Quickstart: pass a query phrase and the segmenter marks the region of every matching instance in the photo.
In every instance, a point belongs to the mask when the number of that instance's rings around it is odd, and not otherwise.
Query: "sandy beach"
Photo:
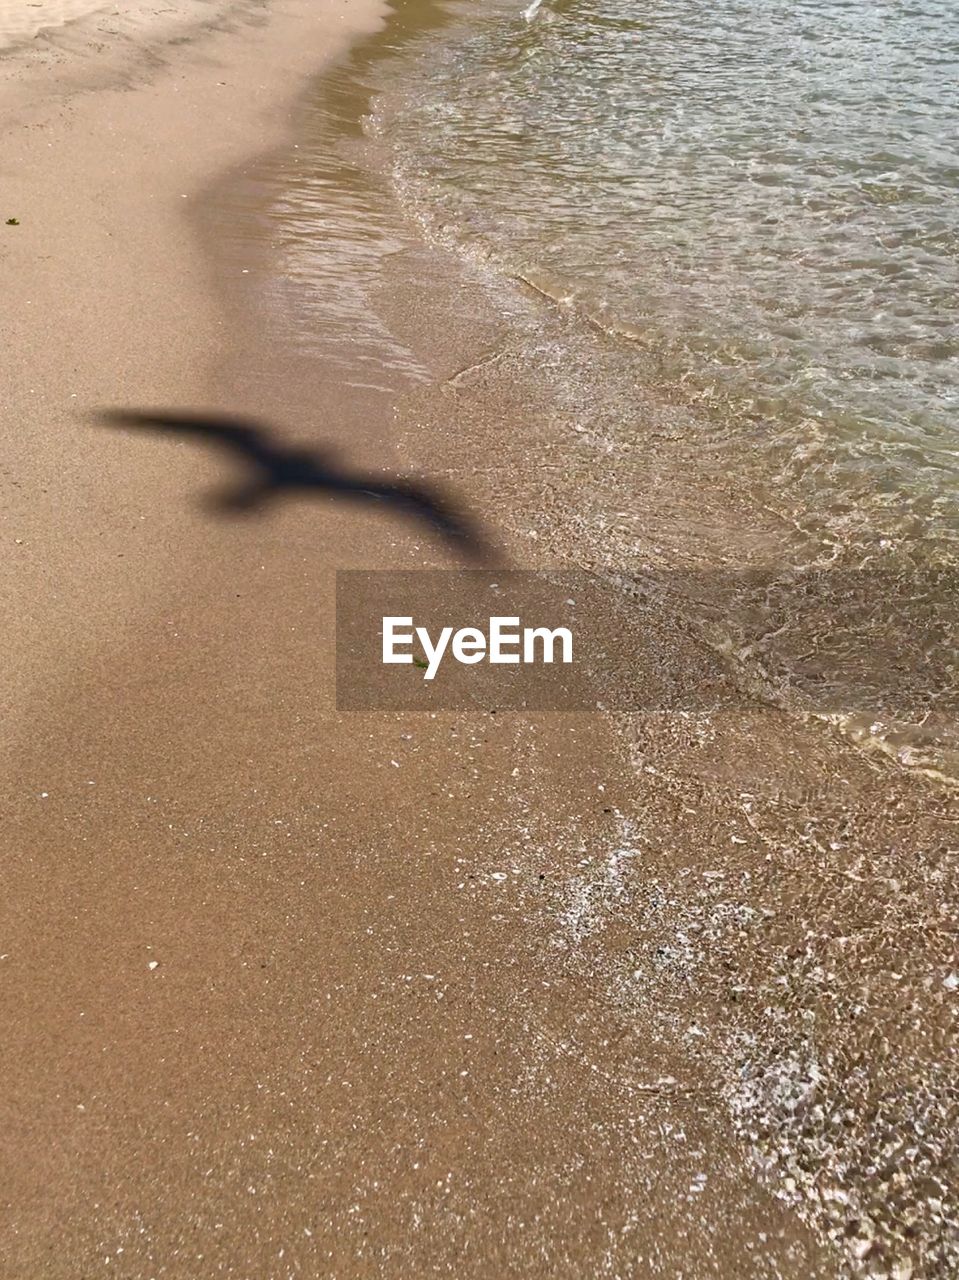
[[[476,521],[489,566],[562,564],[565,523],[574,521],[576,461],[558,475],[557,411],[495,363],[505,326],[474,279],[404,222],[378,182],[376,144],[363,135],[364,80],[394,38],[381,0],[284,0],[217,5],[196,2],[100,9],[59,26],[0,18],[11,49],[0,57],[0,256],[5,394],[0,422],[3,826],[0,1275],[19,1277],[543,1276],[806,1277],[845,1275],[870,1253],[878,1275],[934,1275],[904,1255],[892,1226],[832,1194],[833,1132],[815,1109],[871,1055],[880,1065],[850,1104],[864,1162],[898,1081],[939,1061],[942,987],[923,986],[922,946],[903,986],[872,992],[868,1025],[839,1026],[843,1000],[823,999],[819,1095],[803,1076],[763,1089],[732,1052],[769,1021],[770,985],[783,978],[782,1062],[821,957],[807,924],[828,915],[825,950],[853,944],[860,973],[883,957],[883,910],[920,923],[939,907],[935,876],[951,823],[948,792],[855,757],[841,740],[768,711],[701,737],[685,723],[615,722],[598,714],[340,713],[334,688],[336,570],[460,568],[463,547],[408,506],[347,500],[327,486],[253,514],[239,509],[236,461],[171,433],[128,430],[96,417],[107,409],[238,415],[263,425],[273,448],[306,450],[362,492],[410,475]],[[302,283],[289,247],[326,231],[328,275]],[[284,190],[314,201],[315,231],[277,213]],[[361,328],[353,290],[376,253],[362,307],[374,300],[379,325]],[[625,505],[650,472],[622,468],[610,480]],[[317,290],[317,324],[295,329],[288,316]],[[854,815],[834,853],[837,785]],[[926,856],[907,875],[894,869],[904,841]],[[930,1125],[928,1177],[940,1168],[936,1124]],[[681,521],[684,508],[661,497],[663,520]],[[875,875],[856,880],[864,846]],[[810,1127],[824,1165],[810,1169]],[[692,646],[680,627],[662,645]],[[921,1018],[929,1039],[902,1031]]]

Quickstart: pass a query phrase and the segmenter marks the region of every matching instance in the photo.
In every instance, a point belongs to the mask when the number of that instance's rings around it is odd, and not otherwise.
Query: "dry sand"
[[[0,919],[2,1132],[0,1272],[4,1277],[573,1276],[827,1276],[841,1274],[840,1256],[758,1177],[686,1024],[611,1002],[583,943],[617,894],[625,815],[636,809],[635,779],[616,737],[593,717],[338,716],[331,691],[333,570],[455,564],[455,559],[407,523],[334,503],[286,505],[261,521],[217,521],[193,501],[215,474],[208,456],[168,441],[145,442],[90,425],[100,405],[199,405],[265,414],[340,445],[355,467],[408,466],[388,401],[344,389],[342,370],[322,349],[278,350],[251,303],[251,282],[270,280],[271,235],[256,204],[264,153],[290,138],[303,79],[380,17],[377,5],[293,1],[227,7],[178,4],[157,17],[93,15],[0,61],[4,396],[1,424],[4,890]],[[453,338],[428,342],[423,365],[438,383],[474,357]],[[562,921],[566,936],[551,940],[543,919]]]
[[[118,10],[115,4],[104,5],[101,0],[5,0],[0,6],[0,47],[7,50],[32,40],[41,32],[55,32],[66,25],[100,11],[114,13]]]

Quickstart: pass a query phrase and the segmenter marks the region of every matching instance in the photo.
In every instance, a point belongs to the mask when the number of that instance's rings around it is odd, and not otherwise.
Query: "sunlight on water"
[[[637,4],[635,0],[557,0],[526,8],[497,1],[469,15],[431,59],[391,126],[400,183],[465,241],[484,244],[501,266],[657,356],[663,374],[762,424],[761,447],[777,488],[802,494],[803,520],[827,541],[849,538],[882,546],[959,538],[959,144],[959,10],[944,0],[859,4],[825,0]]]

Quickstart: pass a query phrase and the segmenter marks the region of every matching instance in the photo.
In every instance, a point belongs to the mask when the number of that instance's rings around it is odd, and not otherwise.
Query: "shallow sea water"
[[[609,843],[585,844],[581,821],[537,845],[526,831],[544,793],[520,791],[523,839],[511,820],[482,853],[487,871],[525,867],[545,978],[576,971],[613,1020],[633,1033],[684,1034],[764,1179],[846,1258],[844,1274],[922,1280],[955,1272],[955,1092],[949,1070],[954,1042],[954,791],[857,753],[802,713],[827,688],[836,708],[889,693],[882,679],[900,658],[917,710],[948,679],[955,632],[950,629],[950,490],[928,458],[951,455],[944,417],[924,435],[916,424],[946,403],[941,395],[915,395],[907,358],[883,367],[890,396],[872,395],[864,373],[854,387],[855,422],[828,408],[845,387],[825,338],[815,368],[788,329],[768,349],[746,273],[753,261],[713,216],[709,238],[680,241],[683,221],[703,223],[705,203],[644,221],[636,191],[695,177],[696,147],[673,174],[664,144],[648,172],[633,170],[643,100],[681,112],[682,97],[633,54],[630,84],[619,83],[638,11],[546,0],[526,17],[520,5],[396,0],[394,20],[315,86],[294,148],[258,170],[277,267],[264,281],[263,309],[282,340],[309,353],[356,397],[355,418],[334,424],[337,444],[355,461],[367,416],[376,418],[375,447],[395,428],[404,465],[420,463],[432,481],[454,480],[510,534],[517,561],[606,568],[637,596],[636,613],[661,645],[690,643],[690,619],[747,678],[736,714],[618,716],[636,793]],[[938,742],[875,726],[868,714],[842,727],[933,773],[943,768]],[[584,1059],[619,1083],[632,1079],[629,1039],[617,1063],[607,1040],[584,1044]],[[575,24],[583,18],[618,74],[583,76]],[[572,119],[580,120],[595,145],[582,151],[583,190],[577,189]],[[726,211],[769,200],[767,182],[746,183]],[[822,402],[786,396],[805,368]],[[445,324],[466,368],[439,358]],[[710,258],[713,274],[680,271],[684,255]],[[613,153],[627,179],[595,184]],[[669,4],[641,15],[649,24],[679,15]],[[816,310],[802,293],[803,323],[812,334]],[[760,34],[776,37],[761,13],[746,6]],[[731,85],[743,72],[738,50],[725,72]],[[803,239],[789,221],[768,234]],[[778,260],[784,283],[795,264],[787,251]],[[758,132],[739,95],[743,127]],[[952,376],[930,359],[929,376]]]
[[[634,578],[677,569],[675,599],[755,696],[830,720],[855,740],[938,776],[959,777],[959,718],[955,704],[959,344],[959,91],[959,20],[942,0],[860,7],[823,0],[767,5],[738,0],[697,7],[612,0],[549,0],[525,7],[510,0],[397,0],[386,31],[356,48],[309,105],[309,129],[279,179],[272,226],[284,265],[273,289],[289,335],[339,363],[345,383],[387,405],[432,377],[378,306],[391,265],[423,239],[459,256],[467,275],[483,278],[510,334],[509,377],[543,402],[570,444],[549,463],[566,471],[551,517],[563,512],[562,557]]]
[[[873,553],[922,546],[923,558],[955,545],[959,524],[959,11],[943,0],[857,5],[835,0],[639,4],[634,0],[549,0],[528,7],[497,1],[459,9],[460,19],[431,45],[386,128],[404,194],[472,249],[652,356],[662,380],[682,382],[728,415],[730,466],[744,434],[776,487],[799,490],[809,511],[800,524],[825,553],[849,541]]]
[[[408,39],[373,98],[370,130],[387,150],[395,195],[419,231],[491,275],[532,289],[576,322],[559,342],[526,334],[526,377],[543,382],[596,447],[596,467],[586,468],[576,501],[589,506],[582,484],[606,486],[620,456],[653,451],[663,456],[657,484],[667,484],[671,448],[677,511],[694,528],[698,493],[714,503],[706,549],[673,537],[674,562],[707,573],[737,563],[743,509],[753,508],[762,579],[750,602],[730,579],[714,583],[713,613],[729,607],[716,643],[767,697],[828,718],[858,741],[942,777],[956,771],[954,576],[959,524],[959,14],[942,0],[863,7],[826,0],[790,4],[724,0],[719,5],[638,4],[633,0],[547,0],[527,7],[497,0],[446,6],[447,24]],[[599,523],[591,546],[617,571],[633,572],[670,542],[639,515],[648,494],[619,491],[617,513]],[[696,430],[649,431],[649,392],[695,413]],[[730,494],[739,513],[723,530],[720,493]],[[825,663],[806,660],[823,639],[830,653]],[[812,572],[821,586],[811,593],[794,576]],[[838,630],[851,632],[849,654],[832,643]],[[775,530],[762,564],[763,527]]]

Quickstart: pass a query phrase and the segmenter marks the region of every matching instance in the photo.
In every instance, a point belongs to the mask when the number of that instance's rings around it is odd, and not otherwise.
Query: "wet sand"
[[[798,824],[814,747],[775,728],[753,751],[740,727],[721,747],[667,728],[632,744],[598,716],[339,715],[332,683],[334,570],[453,566],[456,554],[417,523],[328,499],[281,502],[266,516],[226,519],[201,504],[234,473],[204,450],[93,425],[91,411],[109,405],[199,407],[263,417],[304,446],[335,446],[350,469],[375,477],[408,472],[444,478],[458,501],[481,514],[501,554],[530,563],[509,510],[563,513],[555,494],[537,494],[531,459],[551,450],[551,413],[482,380],[501,322],[444,258],[395,226],[394,272],[377,275],[379,313],[420,372],[413,387],[354,375],[356,336],[320,320],[308,341],[290,333],[271,202],[316,121],[343,120],[344,98],[310,94],[304,79],[379,15],[376,6],[290,4],[234,8],[210,25],[129,39],[76,24],[41,55],[0,63],[0,103],[6,123],[2,225],[8,391],[2,416],[5,892],[0,913],[3,1163],[0,1257],[4,1276],[241,1276],[833,1276],[846,1265],[812,1216],[767,1175],[723,1091],[736,963],[753,964],[751,1008],[793,939],[774,933],[767,953],[728,930],[734,898],[752,911],[781,892],[762,815],[751,825],[733,794],[751,770],[760,793],[768,743],[783,743],[775,796]],[[707,941],[678,988],[656,956],[705,923]],[[805,908],[817,882],[799,870],[789,898]],[[328,227],[349,242],[331,193]],[[716,897],[714,873],[740,886]],[[691,906],[677,888],[703,883]],[[856,785],[886,787],[865,768]]]

